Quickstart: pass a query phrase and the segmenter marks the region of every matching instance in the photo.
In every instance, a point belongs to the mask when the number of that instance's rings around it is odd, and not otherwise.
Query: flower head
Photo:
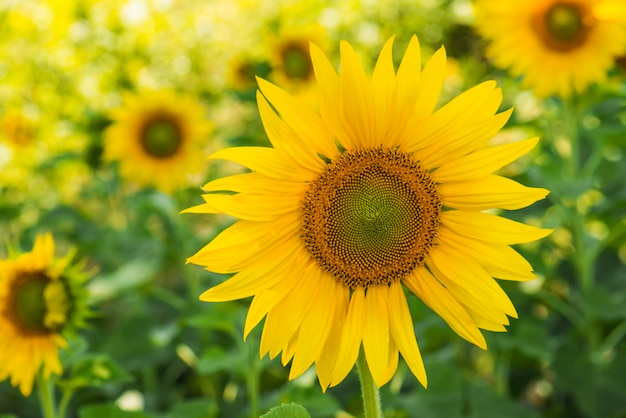
[[[125,95],[123,106],[112,111],[113,124],[105,131],[105,158],[111,161],[119,160],[121,174],[124,178],[145,186],[152,185],[167,193],[186,184],[188,175],[196,174],[202,170],[204,160],[201,151],[211,127],[208,121],[204,119],[202,106],[192,98],[180,96],[168,91],[161,91],[135,95]]]
[[[607,70],[611,68],[615,57],[626,51],[626,21],[609,12],[617,2],[613,0],[532,0],[519,2],[492,0],[479,0],[477,4],[478,30],[489,41],[487,52],[497,66],[509,69],[514,76],[523,76],[524,85],[534,88],[538,95],[547,96],[555,94],[568,98],[574,91],[581,92],[590,84],[605,80]]]
[[[270,41],[271,48],[270,53],[270,64],[272,70],[270,74],[271,79],[289,90],[292,94],[308,87],[315,82],[314,71],[309,51],[309,43],[312,42],[319,46],[324,45],[326,41],[322,28],[317,25],[306,25],[294,27],[285,27],[281,28],[280,33]]]
[[[537,144],[537,138],[489,148],[488,141],[503,127],[512,111],[497,113],[502,97],[494,82],[483,82],[435,111],[444,78],[446,61],[444,48],[438,50],[422,71],[418,39],[413,36],[397,71],[392,64],[392,39],[384,45],[372,75],[368,77],[351,45],[341,42],[341,74],[337,73],[319,48],[312,44],[310,53],[320,97],[318,114],[273,84],[259,78],[258,106],[264,126],[273,148],[243,147],[220,150],[210,158],[234,161],[248,167],[252,172],[217,179],[204,186],[206,203],[186,210],[197,213],[225,213],[240,219],[188,260],[209,270],[234,276],[200,295],[203,301],[225,301],[254,296],[243,331],[247,334],[265,317],[260,353],[275,358],[281,351],[283,365],[291,361],[290,378],[295,378],[314,363],[323,390],[342,381],[354,365],[362,345],[374,381],[381,387],[394,375],[400,353],[413,373],[425,386],[427,381],[405,294],[407,288],[442,317],[462,337],[482,348],[487,347],[480,329],[504,331],[510,317],[516,317],[515,307],[494,279],[527,280],[534,278],[530,264],[508,245],[538,240],[551,232],[484,212],[491,208],[519,209],[547,196],[548,190],[524,186],[492,173],[527,152]]]
[[[12,385],[19,387],[25,397],[31,393],[35,376],[41,371],[46,378],[53,374],[59,374],[63,371],[59,359],[58,350],[67,346],[66,338],[74,335],[78,329],[85,326],[85,320],[89,315],[86,300],[86,292],[83,287],[86,276],[77,265],[72,265],[73,251],[61,258],[56,258],[54,240],[51,234],[37,235],[32,251],[21,254],[14,259],[0,260],[0,345],[0,381],[10,377]]]

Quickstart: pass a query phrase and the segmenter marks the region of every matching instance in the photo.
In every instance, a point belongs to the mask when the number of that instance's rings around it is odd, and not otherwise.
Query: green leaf
[[[463,383],[458,365],[454,363],[454,346],[442,350],[424,355],[423,359],[428,373],[429,384],[427,390],[422,389],[410,373],[407,379],[415,385],[410,396],[399,397],[396,403],[403,411],[419,411],[419,418],[463,418],[463,397],[460,389]],[[389,403],[383,402],[383,406]],[[381,390],[381,395],[385,394]]]
[[[584,345],[579,341],[572,339],[559,348],[552,367],[555,373],[557,387],[561,390],[572,395],[575,403],[583,416],[596,417],[623,417],[626,412],[626,402],[624,402],[624,393],[626,393],[626,382],[623,377],[623,372],[626,368],[626,347],[622,345],[619,349],[613,352],[601,363],[591,361],[589,353],[584,349]]]
[[[124,265],[113,273],[106,275],[100,275],[91,281],[87,286],[92,297],[92,301],[96,303],[113,298],[134,288],[136,288],[150,281],[156,274],[159,268],[158,262],[146,259],[139,259],[130,262]]]
[[[227,351],[219,347],[210,347],[203,351],[197,363],[196,368],[197,372],[202,375],[206,375],[221,371],[229,371],[233,372],[246,370],[247,361],[245,357],[245,353],[239,350],[233,351]]]
[[[211,416],[215,416],[217,408],[213,401],[205,399],[195,399],[193,400],[189,400],[176,405],[166,417],[167,418],[206,418]]]
[[[151,415],[138,411],[124,411],[114,404],[100,404],[96,405],[92,405],[81,408],[78,414],[79,418],[104,418],[102,417],[111,418],[157,418],[157,415]]]
[[[510,332],[505,334],[499,334],[496,344],[505,351],[516,350],[531,358],[546,361],[552,358],[554,351],[552,341],[546,330],[545,326],[538,321],[530,319],[523,321],[517,321],[512,324],[510,328]]]
[[[16,415],[8,414],[0,414],[0,418],[19,418]]]
[[[261,416],[261,418],[310,418],[309,414],[304,407],[294,403],[290,403],[271,408],[267,413]]]
[[[626,294],[619,292],[610,292],[599,287],[592,287],[585,296],[584,302],[589,312],[596,318],[607,320],[617,320],[626,318]]]
[[[129,374],[116,363],[107,354],[96,354],[88,356],[77,362],[72,369],[69,377],[58,382],[58,385],[64,388],[73,390],[83,387],[100,387],[106,384],[113,383],[124,383],[132,380]]]
[[[470,407],[471,413],[467,418],[541,418],[540,414],[529,407],[513,399],[496,394],[494,389],[483,384],[477,383],[473,383],[469,388]]]

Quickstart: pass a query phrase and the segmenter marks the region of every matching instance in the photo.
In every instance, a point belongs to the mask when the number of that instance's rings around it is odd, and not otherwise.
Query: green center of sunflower
[[[69,297],[64,284],[58,281],[52,281],[42,272],[19,275],[12,285],[9,294],[9,302],[6,311],[10,320],[25,334],[46,334],[56,331],[64,326],[67,321],[67,314],[70,308]]]
[[[179,129],[172,121],[160,119],[158,119],[146,124],[141,137],[144,150],[150,155],[157,158],[166,158],[175,154],[181,143],[181,137]]]
[[[296,80],[306,80],[312,75],[312,63],[308,52],[306,48],[303,48],[302,44],[294,42],[295,43],[290,43],[284,46],[281,54],[284,71],[288,78]]]
[[[575,49],[584,43],[587,37],[589,30],[592,25],[592,20],[588,13],[578,4],[566,2],[557,2],[546,11],[542,18],[536,17],[534,24],[536,31],[544,43],[547,47],[556,51],[565,52]]]
[[[408,154],[393,149],[375,148],[346,151],[337,159],[328,165],[325,171],[309,185],[303,200],[301,234],[305,247],[321,268],[346,285],[352,288],[384,285],[400,280],[422,264],[435,240],[438,228],[441,203],[437,188],[427,172]]]

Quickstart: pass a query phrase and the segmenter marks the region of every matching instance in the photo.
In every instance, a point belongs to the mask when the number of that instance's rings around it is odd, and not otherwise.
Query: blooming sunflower
[[[168,90],[137,95],[125,95],[123,106],[110,112],[114,123],[105,131],[105,146],[104,155],[107,160],[119,160],[121,174],[124,178],[142,185],[152,185],[168,193],[178,187],[186,184],[188,175],[199,173],[204,163],[200,152],[211,127],[210,123],[204,119],[204,109],[195,99],[178,95]]]
[[[538,96],[550,96],[554,93],[567,98],[575,91],[583,91],[588,85],[605,79],[607,70],[613,66],[615,57],[626,50],[626,23],[615,14],[611,15],[610,10],[616,9],[615,0],[540,0],[518,1],[480,0],[476,3],[478,19],[477,24],[478,30],[489,42],[487,52],[497,66],[510,69],[512,75],[524,77],[523,82],[526,87],[534,87]],[[617,9],[623,10],[623,2]]]
[[[204,186],[206,203],[187,209],[187,213],[225,213],[240,219],[188,260],[213,272],[237,274],[199,296],[202,301],[225,301],[254,296],[245,322],[245,336],[265,317],[260,352],[273,358],[281,352],[283,365],[291,361],[290,378],[295,378],[314,363],[322,389],[338,384],[352,370],[361,346],[375,382],[380,387],[394,375],[400,352],[414,375],[425,386],[427,381],[405,294],[406,287],[443,318],[462,337],[482,348],[487,346],[480,329],[504,331],[509,322],[507,316],[516,317],[515,307],[494,279],[527,280],[534,278],[530,264],[508,245],[538,240],[551,231],[509,220],[483,211],[494,208],[519,209],[547,196],[548,190],[527,187],[492,173],[532,149],[539,139],[535,138],[488,148],[487,143],[508,120],[512,110],[496,113],[503,97],[493,81],[481,83],[434,112],[447,67],[444,48],[437,51],[422,71],[419,42],[414,35],[396,72],[392,60],[392,38],[383,47],[371,77],[366,74],[354,50],[345,42],[341,42],[341,74],[337,74],[321,50],[311,43],[311,56],[320,95],[319,114],[303,106],[278,87],[259,78],[258,106],[264,126],[273,147],[243,147],[223,149],[209,158],[228,160],[244,165],[253,171],[211,181]]]
[[[70,251],[65,257],[55,258],[55,246],[52,234],[42,234],[37,236],[32,251],[21,254],[14,259],[0,260],[0,345],[0,381],[10,377],[12,385],[18,387],[25,397],[31,393],[35,376],[41,371],[46,379],[52,374],[59,374],[63,371],[59,360],[58,349],[67,347],[66,337],[72,337],[80,327],[85,326],[85,320],[89,313],[86,302],[86,292],[82,286],[87,276],[80,271],[80,266],[71,264],[74,252]]]
[[[323,45],[325,40],[324,33],[319,26],[310,25],[303,28],[284,28],[279,35],[272,43],[272,47],[270,55],[270,63],[272,70],[270,75],[274,81],[287,86],[294,90],[298,90],[315,81],[313,66],[309,52],[309,43],[312,42],[318,45]]]
[[[34,123],[20,111],[16,110],[10,110],[1,117],[0,124],[0,137],[9,145],[14,148],[23,148],[28,146],[32,143],[34,135]]]

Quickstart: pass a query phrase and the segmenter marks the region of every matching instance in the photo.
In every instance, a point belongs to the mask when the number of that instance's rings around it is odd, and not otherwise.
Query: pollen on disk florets
[[[355,149],[347,151],[330,163],[317,179],[310,183],[302,202],[302,220],[300,236],[311,256],[324,271],[351,288],[388,284],[400,280],[422,264],[435,240],[439,224],[441,201],[436,185],[428,173],[410,154],[387,148]]]

